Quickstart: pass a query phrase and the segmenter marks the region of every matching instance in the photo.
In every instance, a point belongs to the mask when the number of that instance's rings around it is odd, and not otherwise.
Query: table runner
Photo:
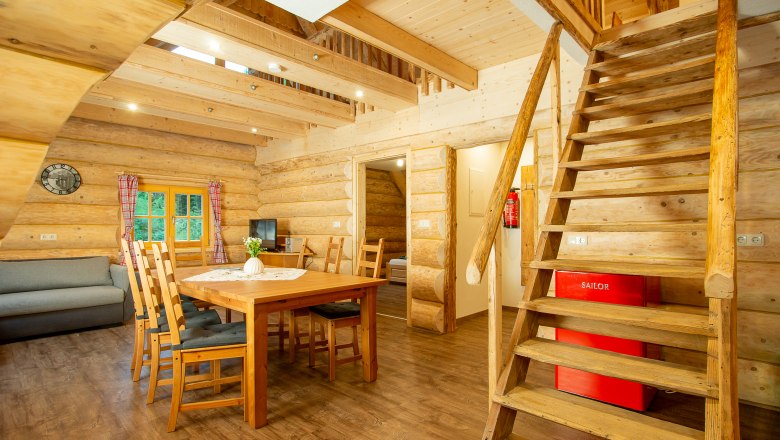
[[[254,275],[248,275],[240,268],[225,268],[223,269],[217,269],[201,274],[184,279],[183,281],[216,281],[250,281],[261,280],[265,281],[272,280],[276,280],[285,281],[294,280],[306,273],[306,269],[288,268],[265,268],[264,272]]]

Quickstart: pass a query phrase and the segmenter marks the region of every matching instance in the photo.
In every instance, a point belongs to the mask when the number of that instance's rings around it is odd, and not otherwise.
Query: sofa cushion
[[[14,261],[0,261],[0,293],[10,293],[92,286],[112,286],[113,282],[109,270],[109,257],[96,257],[73,259]]]
[[[31,292],[8,293],[0,296],[0,317],[23,315],[71,309],[82,308],[121,303],[125,300],[125,291],[113,286],[94,286],[92,287],[84,287],[63,289],[43,290]]]

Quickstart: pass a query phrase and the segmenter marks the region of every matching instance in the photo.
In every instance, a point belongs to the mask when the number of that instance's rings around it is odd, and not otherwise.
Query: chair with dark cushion
[[[247,347],[246,342],[246,328],[243,322],[215,325],[202,328],[186,328],[187,319],[181,306],[181,301],[173,274],[173,268],[167,254],[163,254],[157,245],[152,246],[163,300],[167,310],[166,317],[170,330],[173,365],[173,388],[170,415],[168,425],[168,433],[175,430],[179,411],[241,405],[244,410],[244,420],[248,419],[245,394],[246,360]],[[198,402],[182,403],[184,389],[213,387],[215,393],[220,393],[222,384],[241,382],[241,395],[237,398],[228,398]],[[209,361],[211,365],[211,373],[209,377],[195,382],[187,382],[186,369],[187,364],[204,362]],[[240,358],[243,362],[241,375],[221,378],[221,359]]]
[[[168,378],[164,379],[159,379],[159,370],[170,368],[171,358],[161,358],[162,347],[171,343],[169,329],[166,317],[166,309],[161,306],[157,293],[162,289],[157,289],[152,275],[150,263],[142,241],[133,242],[133,247],[139,269],[142,291],[146,306],[144,315],[149,335],[148,341],[150,358],[147,363],[150,367],[150,377],[147,395],[147,404],[153,403],[157,387],[172,384],[172,379]],[[199,311],[192,303],[182,301],[181,305],[186,318],[188,327],[203,327],[221,323],[219,316],[214,310]]]
[[[315,325],[319,323],[322,328],[327,328],[327,347],[317,347],[316,336],[309,339],[309,366],[314,368],[316,353],[322,351],[328,350],[329,381],[335,381],[335,366],[341,364],[363,359],[359,349],[357,327],[361,324],[360,309],[360,304],[353,301],[346,302],[334,302],[310,307],[309,334],[314,335]],[[378,278],[380,273],[384,243],[381,237],[377,245],[368,245],[363,238],[359,250],[359,258],[357,265],[356,275]],[[338,345],[336,341],[336,329],[352,327],[352,343]],[[338,349],[352,348],[353,356],[338,359]],[[367,258],[370,253],[376,254],[373,260]]]

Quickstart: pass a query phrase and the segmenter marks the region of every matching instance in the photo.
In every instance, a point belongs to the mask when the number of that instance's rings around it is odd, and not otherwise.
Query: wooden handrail
[[[517,169],[530,127],[554,54],[562,28],[562,23],[556,22],[551,29],[533,75],[527,92],[522,104],[488,204],[485,213],[480,232],[469,261],[466,272],[467,283],[474,285],[479,284],[486,266],[489,254],[503,211],[503,207]]]
[[[715,72],[713,96],[708,211],[706,272],[705,279],[705,296],[715,298],[732,298],[735,292],[736,250],[736,210],[738,113],[737,76],[737,49],[736,42],[738,25],[736,0],[720,0],[718,9]]]

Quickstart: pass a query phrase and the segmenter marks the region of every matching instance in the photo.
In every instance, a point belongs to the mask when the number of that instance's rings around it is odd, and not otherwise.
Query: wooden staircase
[[[511,438],[516,413],[520,411],[609,439],[654,439],[739,438],[736,381],[734,254],[734,214],[736,123],[736,69],[727,65],[736,65],[736,7],[727,0],[718,9],[669,26],[632,33],[625,31],[619,39],[597,41],[590,53],[566,144],[561,156],[531,272],[510,341],[511,350],[498,378],[483,439]],[[623,262],[610,258],[587,260],[558,258],[564,232],[704,232],[704,222],[567,224],[570,205],[577,200],[709,193],[706,262],[662,263],[654,260]],[[705,431],[699,431],[597,401],[524,383],[531,360],[629,380],[705,398]],[[634,307],[549,297],[548,292],[555,270],[594,272],[705,280],[705,295],[709,297],[709,311]],[[536,338],[539,325],[620,337],[708,353],[708,367],[704,369]],[[653,166],[710,160],[710,182],[583,190],[576,184],[579,173],[620,168]],[[626,140],[658,144],[673,141],[661,151],[629,156],[583,159],[588,149]],[[642,115],[711,103],[711,111],[650,122]],[[711,145],[701,145],[704,137],[712,137]],[[477,247],[471,260],[480,262]],[[641,22],[629,25],[643,29]]]

